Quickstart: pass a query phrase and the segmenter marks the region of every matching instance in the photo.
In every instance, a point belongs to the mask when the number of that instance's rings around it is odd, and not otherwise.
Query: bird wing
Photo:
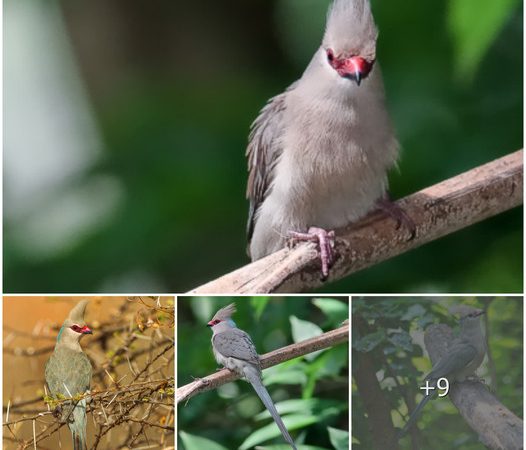
[[[429,379],[435,379],[443,377],[447,377],[453,374],[454,375],[473,361],[477,354],[476,348],[471,344],[466,341],[459,341],[450,347],[447,354],[434,366],[432,370],[426,378]]]
[[[230,357],[245,361],[258,366],[259,368],[260,361],[255,347],[249,335],[245,332],[236,328],[231,329],[214,335],[213,344],[218,352],[225,357]]]
[[[272,184],[275,166],[282,152],[282,148],[278,141],[283,131],[283,113],[285,109],[285,103],[286,95],[298,85],[296,81],[284,92],[270,99],[252,125],[246,152],[249,174],[246,195],[250,202],[249,215],[247,226],[247,236],[250,243],[254,229],[257,212],[265,198]]]
[[[87,356],[83,352],[79,352],[66,348],[56,348],[46,365],[45,372],[46,381],[50,390],[53,395],[60,394],[66,397],[69,397],[85,393],[90,387],[92,368],[91,364]]]

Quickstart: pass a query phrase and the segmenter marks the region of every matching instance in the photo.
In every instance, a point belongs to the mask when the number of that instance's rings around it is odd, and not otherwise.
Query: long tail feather
[[[259,377],[259,374],[256,374],[251,371],[245,370],[245,375],[247,379],[252,385],[257,394],[261,400],[272,416],[274,420],[281,432],[284,438],[291,446],[295,450],[297,450],[295,444],[281,418],[268,392],[262,383]]]
[[[397,438],[398,440],[402,438],[410,429],[414,424],[418,418],[422,410],[425,406],[429,400],[430,400],[435,396],[432,394],[425,396],[420,402],[414,410],[410,416],[403,429],[398,433]]]
[[[83,399],[77,403],[72,412],[72,421],[68,425],[70,429],[72,435],[73,445],[74,450],[87,450],[86,433],[86,424],[87,420],[86,413],[86,401]]]

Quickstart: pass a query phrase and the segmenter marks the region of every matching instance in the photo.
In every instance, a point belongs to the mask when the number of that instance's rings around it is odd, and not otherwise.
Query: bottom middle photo
[[[177,320],[178,356],[178,445],[186,450],[206,449],[215,450],[238,448],[242,450],[262,445],[269,449],[288,448],[296,449],[306,445],[310,448],[345,450],[349,448],[349,297],[315,297],[283,296],[279,297],[179,297]]]

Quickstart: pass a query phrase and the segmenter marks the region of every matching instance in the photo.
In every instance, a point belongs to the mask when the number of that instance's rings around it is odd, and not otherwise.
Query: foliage
[[[238,326],[250,334],[260,354],[309,338],[338,327],[348,316],[348,299],[281,297],[221,298],[193,297],[178,299],[178,384],[183,385],[191,381],[193,377],[201,377],[213,372],[216,367],[211,350],[210,333],[204,326],[217,309],[235,300],[238,311],[233,318]],[[298,450],[341,448],[342,435],[348,427],[348,345],[340,345],[279,364],[263,371],[263,380],[284,422],[298,444]],[[187,404],[180,405],[178,413],[179,448],[191,450],[208,440],[224,447],[246,449],[270,443],[279,444],[261,448],[276,449],[283,448],[283,439],[272,419],[248,383],[237,381],[191,398]]]
[[[422,398],[418,386],[422,385],[423,377],[431,370],[431,363],[424,353],[423,332],[431,323],[446,323],[456,329],[456,324],[448,309],[461,303],[487,309],[487,338],[493,361],[486,360],[477,373],[485,378],[493,391],[502,403],[517,415],[522,417],[523,399],[523,367],[521,363],[523,356],[522,336],[523,328],[523,311],[522,298],[517,297],[501,298],[443,298],[439,297],[423,298],[370,298],[364,299],[354,298],[352,303],[353,325],[352,352],[370,353],[374,358],[377,377],[384,395],[391,407],[391,418],[397,429],[403,426],[410,412],[404,400],[411,397],[417,402]],[[418,420],[421,431],[423,448],[440,448],[474,450],[481,448],[478,438],[459,416],[458,412],[450,402],[437,400],[429,403]],[[353,415],[353,448],[362,449],[372,448],[370,430],[359,391],[353,382],[352,393]],[[490,375],[493,368],[496,372],[496,384],[492,385]],[[400,448],[411,448],[408,439],[401,441]],[[353,374],[358,368],[353,358]]]
[[[208,2],[206,9],[199,3],[162,0],[147,3],[133,0],[104,9],[91,2],[60,1],[74,54],[66,67],[77,61],[90,97],[86,108],[95,115],[103,148],[95,164],[82,168],[58,187],[42,189],[38,198],[32,198],[25,214],[14,214],[23,205],[6,203],[4,229],[4,279],[6,292],[130,292],[135,291],[182,292],[246,263],[245,222],[248,208],[244,196],[246,177],[245,147],[250,124],[268,98],[278,93],[300,76],[321,39],[328,1],[286,0],[220,3]],[[522,7],[517,0],[472,0],[381,2],[372,2],[380,32],[378,54],[385,80],[388,103],[402,147],[399,170],[390,173],[391,196],[398,198],[523,147],[523,30]],[[522,212],[516,209],[331,285],[330,292],[522,292]],[[39,254],[37,244],[49,242],[43,221],[34,219],[34,211],[49,211],[63,195],[92,184],[103,177],[119,187],[119,200],[106,217],[95,219],[76,233],[69,225],[71,218],[65,210],[56,206],[49,229],[66,228],[73,237],[71,242],[45,255]],[[38,52],[47,55],[56,50],[47,40],[38,40]],[[22,80],[7,78],[6,92],[12,91]],[[22,130],[39,129],[28,114]],[[88,199],[97,203],[101,194],[97,191]],[[10,193],[10,174],[6,174],[6,192]],[[5,49],[17,53],[23,42],[16,41],[16,49]],[[36,230],[33,237],[26,231],[31,224]],[[32,67],[22,72],[39,75]],[[36,16],[44,24],[47,14]],[[14,159],[9,143],[5,151]],[[12,111],[6,110],[7,126]]]

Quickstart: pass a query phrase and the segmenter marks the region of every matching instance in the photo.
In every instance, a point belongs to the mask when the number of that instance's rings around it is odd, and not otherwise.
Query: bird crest
[[[375,59],[376,51],[376,41],[378,33],[372,14],[369,0],[335,0],[328,11],[327,23],[323,43],[324,48],[331,48],[337,54],[353,54]]]
[[[232,315],[236,312],[236,308],[235,303],[231,303],[217,311],[212,320],[212,321],[217,320],[224,321],[230,319]]]
[[[80,301],[79,301],[72,309],[69,314],[67,319],[74,323],[79,324],[81,324],[85,322],[84,315],[85,317],[85,312],[87,305],[90,301],[85,299]]]

